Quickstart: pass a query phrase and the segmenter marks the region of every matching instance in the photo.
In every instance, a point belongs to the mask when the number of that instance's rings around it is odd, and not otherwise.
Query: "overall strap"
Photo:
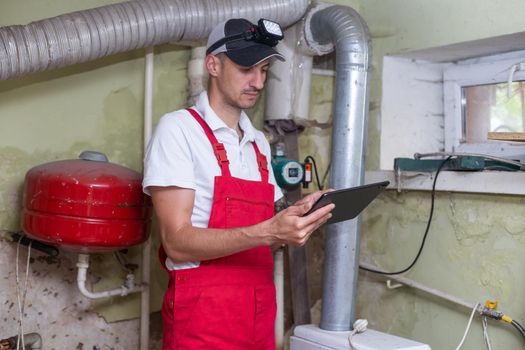
[[[261,181],[267,184],[269,177],[268,164],[265,155],[264,155],[260,152],[258,147],[255,141],[252,142],[252,143],[257,159],[258,166],[261,177]]]
[[[229,162],[225,148],[223,144],[218,142],[211,129],[209,126],[199,114],[198,112],[191,108],[187,108],[187,110],[195,119],[201,126],[212,146],[215,155],[222,172],[222,176],[231,176],[229,168]]]

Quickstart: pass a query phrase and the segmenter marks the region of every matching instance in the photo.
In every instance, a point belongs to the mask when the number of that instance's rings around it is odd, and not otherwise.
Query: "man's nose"
[[[252,81],[252,86],[259,90],[260,90],[264,87],[266,75],[265,72],[259,71],[255,71],[254,74]]]

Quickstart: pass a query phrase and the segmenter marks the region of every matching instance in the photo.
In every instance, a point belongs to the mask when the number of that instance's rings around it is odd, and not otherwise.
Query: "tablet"
[[[329,204],[334,203],[335,207],[332,212],[332,216],[326,223],[330,224],[355,218],[360,212],[364,209],[389,185],[390,181],[385,181],[344,189],[336,190],[324,193],[314,204],[310,210],[305,216],[322,207]]]

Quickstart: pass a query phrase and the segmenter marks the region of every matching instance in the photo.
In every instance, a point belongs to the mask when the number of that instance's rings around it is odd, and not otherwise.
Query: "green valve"
[[[300,162],[293,160],[288,159],[283,156],[276,156],[272,161],[272,166],[276,180],[277,184],[282,188],[288,188],[293,187],[299,185],[303,181],[304,175],[304,170],[303,166]]]

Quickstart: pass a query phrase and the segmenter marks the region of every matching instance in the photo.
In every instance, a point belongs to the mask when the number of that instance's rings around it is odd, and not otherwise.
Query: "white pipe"
[[[140,350],[149,350],[149,329],[150,307],[150,290],[151,268],[151,237],[149,237],[143,244],[142,249],[142,284],[143,288],[141,296],[140,338]],[[144,115],[144,149],[146,149],[152,134],[153,123],[152,119],[153,109],[153,92],[154,70],[154,48],[149,46],[146,50],[145,62]]]
[[[313,70],[312,68],[312,74],[315,75],[322,76],[335,77],[336,75],[336,74],[335,70],[327,69],[314,68]]]
[[[282,350],[284,342],[284,256],[283,249],[279,249],[274,252],[274,282],[276,290],[276,296],[277,310],[275,324],[275,340],[276,350]]]
[[[470,303],[450,294],[424,285],[420,283],[402,276],[390,275],[389,276],[377,274],[377,276],[380,276],[388,281],[393,280],[405,285],[422,291],[453,303],[464,307],[468,309],[472,309],[476,304]],[[378,270],[382,270],[370,264],[360,263],[360,267],[361,266],[368,269]],[[391,289],[397,287],[388,287]]]
[[[114,296],[126,296],[126,295],[142,291],[142,287],[135,285],[134,278],[134,274],[128,274],[125,283],[120,287],[112,290],[97,292],[92,292],[87,289],[85,284],[87,277],[87,270],[89,267],[89,255],[85,254],[79,254],[77,266],[78,268],[77,281],[77,285],[81,293],[85,296],[91,299],[97,299],[109,297]]]
[[[146,149],[152,134],[153,126],[152,118],[153,112],[153,93],[154,71],[154,47],[146,47],[145,64],[145,75],[144,98],[144,131],[143,135],[144,139],[144,150]]]
[[[188,63],[188,78],[189,82],[188,103],[190,106],[194,105],[196,101],[199,94],[206,89],[207,82],[208,78],[207,70],[205,69],[205,65],[206,47],[201,46],[191,48],[191,57]]]
[[[268,80],[266,89],[265,112],[265,120],[283,120],[296,119],[303,120],[308,119],[309,113],[309,101],[311,86],[311,75],[313,60],[312,55],[306,55],[301,52],[302,43],[301,34],[302,25],[297,24],[287,29],[284,33],[284,38],[276,49],[285,57],[286,61],[271,65],[269,71]]]

